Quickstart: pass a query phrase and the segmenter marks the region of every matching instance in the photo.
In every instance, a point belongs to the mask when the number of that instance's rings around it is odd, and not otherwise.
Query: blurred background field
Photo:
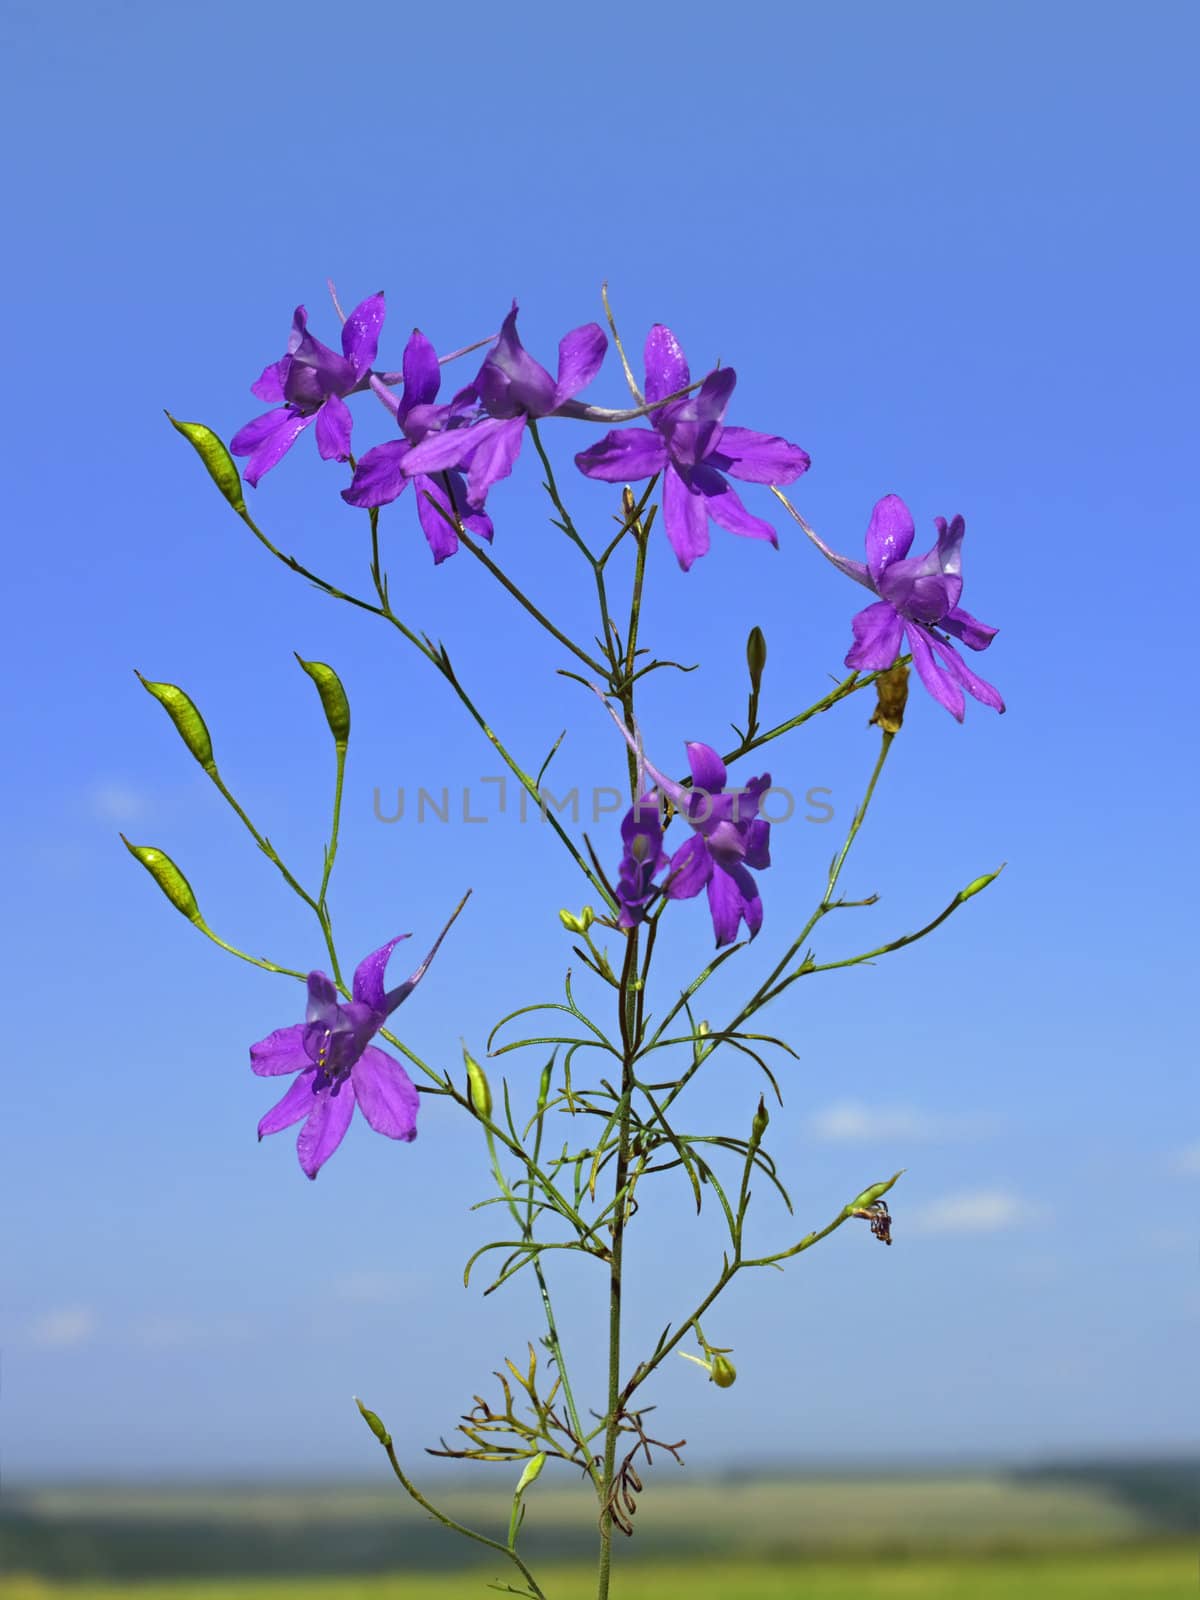
[[[1194,1533],[1199,1466],[1191,1462],[1166,1461],[876,1476],[803,1475],[674,1481],[665,1467],[647,1485],[633,1542],[622,1548],[622,1600],[682,1594],[731,1600],[893,1600],[990,1600],[994,1597],[1171,1600],[1196,1592]],[[486,1551],[467,1569],[461,1545],[386,1484],[340,1484],[327,1485],[55,1486],[9,1492],[2,1515],[6,1596],[13,1600],[69,1595],[78,1600],[269,1600],[286,1595],[308,1600],[436,1600],[479,1592],[508,1572]],[[553,1600],[583,1600],[592,1590],[593,1515],[588,1497],[562,1482],[545,1484],[531,1503],[521,1547]],[[456,1486],[438,1496],[446,1511],[487,1533],[500,1534],[507,1515],[502,1496]]]

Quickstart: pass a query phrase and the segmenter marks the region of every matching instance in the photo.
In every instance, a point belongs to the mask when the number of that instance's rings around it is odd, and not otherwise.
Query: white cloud
[[[921,1233],[976,1233],[1001,1231],[1029,1224],[1040,1219],[1040,1211],[1011,1191],[997,1188],[964,1191],[946,1196],[919,1209],[907,1219],[906,1225]]]
[[[50,1349],[65,1349],[79,1346],[91,1340],[96,1328],[96,1317],[91,1309],[83,1306],[62,1307],[45,1313],[33,1321],[29,1329],[29,1341],[38,1347]]]
[[[94,817],[101,822],[121,824],[134,822],[144,817],[148,808],[145,795],[128,784],[118,781],[101,781],[92,785],[88,792],[88,805]]]
[[[881,1106],[852,1101],[837,1102],[809,1118],[809,1130],[812,1136],[824,1142],[858,1143],[903,1141],[924,1142],[971,1137],[988,1131],[988,1123],[981,1119],[942,1117],[904,1106]]]
[[[1200,1177],[1200,1141],[1196,1141],[1174,1153],[1170,1159],[1169,1166],[1172,1173],[1180,1177]]]

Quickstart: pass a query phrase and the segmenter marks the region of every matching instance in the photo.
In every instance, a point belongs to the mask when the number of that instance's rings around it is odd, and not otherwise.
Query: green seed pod
[[[296,652],[297,661],[314,682],[318,690],[329,727],[337,746],[344,750],[347,746],[350,729],[350,708],[344,688],[335,671],[327,664],[315,661],[306,661]]]
[[[135,670],[135,674],[144,688],[164,707],[190,752],[205,770],[211,774],[216,772],[211,737],[201,714],[184,690],[172,684],[147,680]]]
[[[492,1093],[484,1070],[463,1046],[463,1056],[468,1078],[468,1100],[473,1111],[480,1119],[490,1120],[493,1107]]]
[[[964,902],[988,887],[999,875],[1001,868],[993,872],[979,877],[974,880],[959,894],[958,898],[960,903]]]
[[[378,1415],[364,1405],[359,1398],[355,1396],[355,1403],[365,1421],[377,1439],[385,1448],[390,1447],[392,1442],[391,1437]]]
[[[192,888],[184,875],[167,855],[157,848],[130,844],[123,834],[120,836],[128,851],[146,868],[165,895],[182,914],[198,926],[204,927],[204,923]]]
[[[246,507],[239,472],[226,446],[217,435],[203,424],[182,421],[165,412],[172,426],[192,444],[222,495],[239,515],[246,516]]]
[[[903,1168],[891,1178],[876,1184],[863,1191],[846,1209],[848,1213],[855,1210],[864,1209],[872,1205],[891,1189],[903,1173]]]
[[[541,1473],[548,1457],[545,1452],[539,1452],[529,1460],[516,1487],[515,1494],[518,1498],[529,1485],[533,1483]]]
[[[711,1381],[719,1387],[724,1389],[732,1386],[736,1380],[736,1369],[724,1354],[714,1355],[711,1365]]]
[[[767,647],[765,637],[761,629],[757,625],[751,629],[747,639],[746,656],[752,690],[756,696],[759,691],[767,658]]]

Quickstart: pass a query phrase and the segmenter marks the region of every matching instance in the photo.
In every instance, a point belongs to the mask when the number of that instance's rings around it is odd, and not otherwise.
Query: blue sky
[[[483,825],[375,821],[372,790],[479,787],[496,760],[422,662],[372,622],[308,590],[254,546],[163,418],[163,407],[229,435],[260,408],[247,385],[282,349],[295,303],[330,337],[327,275],[349,301],[387,289],[386,365],[417,322],[442,349],[489,334],[517,295],[526,343],[546,361],[564,330],[597,316],[604,278],[631,347],[655,319],[674,326],[699,371],[719,358],[739,372],[734,421],[794,438],[813,455],[796,501],[834,546],[855,554],[876,496],[903,493],[926,536],[936,514],[967,516],[965,604],[1002,630],[983,667],[1008,698],[1003,719],[972,703],[962,728],[918,693],[843,885],[880,903],[828,928],[819,950],[843,955],[916,927],[977,874],[1008,861],[1002,880],[929,941],[884,963],[797,986],[763,1020],[798,1048],[771,1131],[797,1203],[794,1223],[762,1204],[762,1245],[778,1249],[898,1166],[895,1249],[848,1227],[787,1271],[740,1285],[705,1332],[737,1353],[738,1387],[722,1394],[679,1360],[653,1396],[699,1466],[734,1459],[1036,1454],[1185,1444],[1179,1384],[1194,1330],[1200,1123],[1193,1080],[1194,830],[1179,826],[1195,777],[1193,650],[1181,552],[1198,507],[1183,452],[1194,431],[1196,231],[1184,194],[1196,17],[1189,8],[1010,4],[750,8],[737,28],[685,6],[399,8],[368,0],[344,24],[309,3],[180,11],[135,2],[63,14],[13,0],[3,15],[9,191],[6,523],[9,528],[8,972],[4,1443],[9,1476],[370,1470],[376,1465],[348,1397],[366,1395],[415,1456],[538,1326],[528,1283],[481,1301],[459,1275],[489,1216],[465,1208],[488,1192],[474,1131],[430,1103],[416,1144],[396,1147],[357,1128],[315,1185],[300,1176],[289,1138],[254,1142],[272,1088],[249,1074],[247,1044],[298,1016],[296,987],[224,957],[173,914],[119,844],[117,829],[176,856],[219,933],[292,967],[319,963],[316,933],[194,766],[132,672],[183,684],[205,712],[227,781],[303,876],[317,871],[331,777],[327,735],[292,650],[338,667],[356,716],[334,907],[347,960],[406,930],[423,949],[467,885],[475,898],[402,1020],[412,1048],[448,1065],[510,1005],[556,994],[569,952],[555,913],[582,895],[547,830],[496,816]],[[704,666],[651,680],[642,703],[648,744],[677,765],[683,739],[719,742],[744,707],[741,645],[755,622],[770,640],[764,714],[777,721],[817,699],[841,663],[858,594],[781,519],[779,552],[722,535],[687,577],[655,540],[644,626],[658,653]],[[531,764],[569,727],[556,767],[570,785],[620,780],[624,757],[600,711],[555,672],[562,659],[462,555],[435,571],[406,502],[384,514],[386,556],[402,614],[446,643],[498,729]],[[714,1015],[768,967],[813,904],[874,757],[857,700],[769,750],[777,783],[831,790],[834,822],[777,827],[762,940],[714,985]],[[307,437],[252,499],[280,544],[347,587],[366,581],[362,526]],[[717,1243],[667,1188],[632,1244],[632,1351],[707,1286]],[[572,630],[590,630],[587,597],[526,460],[493,495],[497,558]],[[586,1402],[599,1405],[600,1275],[581,1267],[559,1281]],[[745,1129],[758,1087],[728,1062],[695,1089],[692,1124]],[[665,990],[705,960],[710,939],[701,902],[674,908]],[[569,469],[582,429],[546,427],[578,515],[601,529],[614,501]],[[389,436],[366,396],[357,402],[358,448]],[[515,1095],[528,1095],[540,1062],[509,1058]],[[623,403],[611,358],[589,397]]]

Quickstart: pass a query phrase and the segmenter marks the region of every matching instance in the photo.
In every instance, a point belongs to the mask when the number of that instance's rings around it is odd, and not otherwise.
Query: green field
[[[613,1600],[843,1600],[1191,1600],[1198,1586],[1195,1550],[1177,1547],[1118,1549],[1102,1554],[991,1559],[929,1559],[761,1564],[718,1562],[632,1566],[616,1575]],[[468,1573],[367,1578],[148,1583],[143,1585],[57,1585],[35,1580],[10,1579],[4,1590],[6,1600],[228,1600],[468,1600],[472,1595],[487,1600],[489,1579],[503,1575],[480,1567]],[[591,1600],[595,1584],[588,1567],[548,1568],[538,1575],[550,1600]]]
[[[638,1506],[635,1538],[619,1542],[613,1600],[1165,1600],[1191,1600],[1197,1593],[1195,1461],[1079,1464],[1030,1470],[692,1479],[676,1470],[656,1472]],[[0,1510],[6,1600],[466,1600],[516,1576],[504,1558],[455,1538],[384,1480],[368,1483],[33,1487],[8,1493]],[[596,1536],[596,1504],[577,1484],[547,1474],[530,1494],[520,1549],[551,1600],[592,1600]],[[503,1537],[510,1505],[505,1495],[461,1479],[444,1481],[434,1493],[444,1510],[487,1535]]]

